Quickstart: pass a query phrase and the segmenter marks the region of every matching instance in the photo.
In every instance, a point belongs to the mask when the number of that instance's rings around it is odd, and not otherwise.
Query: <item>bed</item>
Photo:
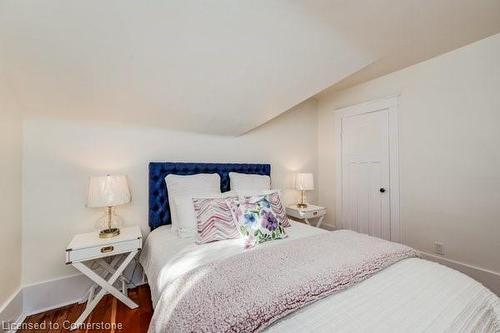
[[[252,330],[271,332],[426,332],[500,332],[500,299],[479,283],[459,272],[438,264],[412,256],[393,263],[356,283],[305,305]],[[265,164],[227,164],[151,163],[150,168],[150,226],[152,230],[146,241],[140,259],[150,286],[153,305],[155,309],[149,332],[178,331],[167,327],[168,312],[178,300],[167,293],[187,275],[215,263],[246,255],[240,239],[228,240],[199,245],[187,239],[179,238],[170,225],[170,211],[168,205],[168,195],[163,180],[168,173],[189,174],[218,172],[221,177],[221,190],[229,191],[228,173],[232,171],[254,174],[270,175],[270,166]],[[310,239],[318,239],[329,234],[342,233],[342,231],[330,232],[292,221],[287,231],[288,237],[283,240],[266,242],[253,251],[255,257],[262,253],[271,253],[288,244],[301,244],[305,252]],[[330,253],[316,253],[320,259],[328,258]]]

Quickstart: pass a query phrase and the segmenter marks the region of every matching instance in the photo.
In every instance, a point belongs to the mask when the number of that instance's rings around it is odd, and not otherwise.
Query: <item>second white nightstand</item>
[[[306,224],[311,225],[308,219],[318,218],[318,221],[315,226],[320,227],[326,214],[326,208],[318,206],[308,204],[307,208],[298,208],[297,205],[294,205],[286,207],[286,212],[288,216],[301,220],[303,220]]]
[[[108,239],[99,238],[99,232],[94,232],[76,235],[69,244],[66,250],[66,264],[70,264],[96,283],[90,290],[85,310],[71,327],[78,328],[84,321],[107,292],[111,294],[132,309],[139,306],[127,296],[127,283],[129,282],[122,274],[125,269],[142,247],[142,237],[141,232],[138,226],[120,228],[120,235]],[[122,291],[119,290],[112,285],[119,279],[122,281]],[[100,291],[94,295],[97,286],[101,287]],[[96,271],[97,267],[101,270],[101,275]],[[111,260],[105,260],[112,256]],[[84,262],[90,262],[86,265]]]

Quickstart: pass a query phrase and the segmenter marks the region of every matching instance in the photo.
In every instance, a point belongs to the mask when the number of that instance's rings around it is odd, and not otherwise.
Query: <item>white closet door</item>
[[[389,240],[391,239],[390,185],[389,126],[389,116],[388,109],[372,112],[342,117],[341,122],[342,196],[342,224],[344,228],[353,230]]]

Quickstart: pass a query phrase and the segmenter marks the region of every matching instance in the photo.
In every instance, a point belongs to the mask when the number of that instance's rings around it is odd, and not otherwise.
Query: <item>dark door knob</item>
[[[382,193],[384,193],[386,191],[385,188],[380,188],[379,192],[380,191]]]

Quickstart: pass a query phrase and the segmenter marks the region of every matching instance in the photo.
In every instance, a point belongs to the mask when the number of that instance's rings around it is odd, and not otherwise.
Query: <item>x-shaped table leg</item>
[[[103,258],[99,259],[95,263],[105,270],[105,274],[104,278],[106,279],[108,275],[112,275],[116,271],[114,267],[118,264],[119,256],[115,256],[110,264]],[[124,276],[122,275],[118,278],[121,280],[121,284],[122,288],[121,292],[126,296],[128,291],[127,288],[127,284],[131,282]]]
[[[122,256],[117,254],[108,265],[104,258],[99,259],[95,261],[90,265],[90,269],[94,270],[95,266],[103,268],[105,271],[103,277],[104,279],[108,279],[108,276],[111,276],[116,270],[113,268],[116,267]],[[88,292],[88,297],[80,302],[79,301],[79,305],[86,302],[88,307],[94,297],[96,289],[98,289],[98,286],[95,282]],[[126,290],[123,286],[125,280],[125,283],[130,283],[127,279],[126,280],[122,274],[119,278],[122,280],[122,294],[127,295],[125,291]]]
[[[139,306],[113,286],[115,282],[138,252],[137,250],[130,253],[114,272],[108,280],[103,279],[102,277],[93,271],[86,265],[81,262],[74,262],[73,266],[92,280],[102,288],[92,300],[89,299],[90,304],[87,304],[86,308],[72,326],[72,329],[78,328],[85,320],[106,293],[108,292],[132,309],[136,308]]]

